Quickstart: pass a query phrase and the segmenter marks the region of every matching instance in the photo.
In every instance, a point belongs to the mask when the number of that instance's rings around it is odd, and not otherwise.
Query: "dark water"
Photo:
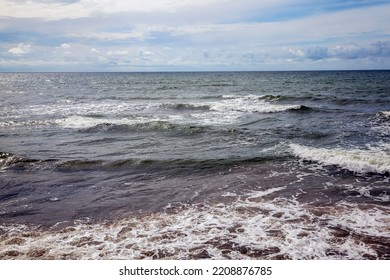
[[[353,72],[237,72],[215,73],[1,73],[0,81],[0,258],[111,259],[166,258],[181,259],[206,258],[312,259],[390,259],[390,71],[357,71]]]

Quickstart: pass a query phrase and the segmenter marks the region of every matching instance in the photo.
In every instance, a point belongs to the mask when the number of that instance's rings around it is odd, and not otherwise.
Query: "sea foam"
[[[305,160],[314,161],[326,165],[336,165],[353,172],[364,174],[367,173],[375,173],[384,174],[390,172],[390,157],[388,153],[377,147],[368,147],[368,149],[346,149],[336,148],[332,149],[326,148],[317,148],[294,144],[290,144],[291,151],[296,156]]]
[[[274,104],[260,99],[260,96],[254,95],[247,95],[243,96],[237,95],[224,95],[222,100],[216,102],[212,102],[208,104],[212,110],[221,111],[237,111],[242,112],[265,113],[270,113],[281,112],[296,109],[300,109],[302,105],[290,104]]]
[[[386,209],[378,207],[367,210],[361,210],[353,206],[343,203],[319,209],[306,206],[295,201],[278,198],[271,201],[265,199],[266,194],[254,192],[245,199],[239,198],[230,205],[220,203],[213,205],[168,205],[164,213],[141,214],[112,222],[94,223],[80,223],[61,229],[47,229],[22,225],[1,225],[0,229],[3,233],[0,239],[0,259],[202,259],[206,258],[213,259],[359,259],[384,257],[381,247],[386,246],[383,239],[389,238],[388,215]]]

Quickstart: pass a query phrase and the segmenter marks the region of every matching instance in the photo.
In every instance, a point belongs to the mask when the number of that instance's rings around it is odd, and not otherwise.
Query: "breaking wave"
[[[332,149],[311,147],[295,144],[289,144],[293,154],[305,160],[317,162],[326,165],[335,165],[353,172],[360,174],[374,173],[383,174],[390,174],[390,158],[389,154],[386,150],[385,144],[381,144],[380,148],[371,146],[364,150],[362,149],[353,149],[349,150],[337,148]]]
[[[33,159],[28,158],[15,155],[11,153],[5,152],[0,152],[0,170],[5,168],[19,166],[29,165],[40,162],[39,160]]]
[[[207,127],[188,124],[184,124],[174,123],[157,119],[137,118],[132,119],[130,118],[113,119],[105,118],[99,118],[84,116],[72,116],[62,121],[61,125],[67,128],[75,128],[80,129],[86,132],[101,132],[105,131],[112,132],[137,131],[168,131],[180,133],[189,133],[187,134],[199,133],[207,131]]]
[[[255,113],[271,113],[282,112],[286,111],[293,110],[307,109],[308,107],[303,106],[299,104],[281,104],[271,103],[264,100],[263,101],[263,97],[255,95],[247,95],[243,96],[239,95],[223,95],[221,100],[215,102],[211,102],[207,103],[211,110],[219,111],[223,112],[230,111],[246,112]]]
[[[207,111],[214,111],[227,113],[232,112],[266,113],[270,113],[281,112],[291,110],[307,110],[311,108],[298,104],[281,104],[271,103],[267,101],[286,100],[291,98],[280,96],[276,96],[268,95],[264,96],[250,95],[223,95],[218,97],[218,100],[214,101],[187,103],[169,104],[165,106],[178,110],[182,110],[205,111],[207,114]]]

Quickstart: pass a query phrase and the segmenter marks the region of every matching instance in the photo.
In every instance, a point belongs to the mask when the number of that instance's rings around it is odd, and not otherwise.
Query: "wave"
[[[262,156],[237,158],[221,158],[207,159],[185,158],[159,159],[128,158],[117,160],[105,160],[83,159],[66,160],[56,159],[37,159],[15,155],[7,152],[2,152],[0,155],[0,170],[11,169],[20,169],[25,171],[48,170],[52,170],[62,172],[73,172],[98,170],[103,171],[120,171],[122,170],[138,172],[146,172],[150,173],[157,172],[171,173],[176,176],[182,174],[186,175],[198,173],[207,173],[214,172],[230,168],[234,166],[245,165],[262,162],[282,160],[286,156],[280,155],[271,155],[266,153]]]
[[[3,169],[10,167],[21,167],[33,164],[41,162],[37,159],[33,159],[15,155],[11,153],[5,152],[0,152],[0,170]]]
[[[175,104],[169,104],[168,107],[171,108],[178,110],[210,110],[210,106],[208,105],[196,104],[182,103],[179,103]]]
[[[291,110],[310,110],[311,108],[303,105],[295,104],[276,104],[265,102],[258,98],[254,98],[250,96],[238,97],[228,97],[221,101],[208,102],[189,104],[184,103],[180,103],[167,106],[177,110],[207,111],[230,112],[241,112],[264,113],[268,113],[281,112]]]
[[[291,109],[290,110],[290,111],[305,112],[313,111],[313,108],[311,107],[306,106],[302,105],[300,105]]]
[[[172,122],[149,118],[136,118],[132,119],[130,118],[112,119],[96,117],[82,116],[72,116],[63,120],[62,125],[67,128],[76,128],[84,132],[115,132],[148,131],[161,131],[185,134],[193,134],[202,133],[208,131],[208,127],[189,124],[172,123]]]
[[[269,161],[281,159],[281,157],[276,157],[264,155],[263,157],[243,158],[233,158],[225,159],[221,158],[211,159],[193,159],[189,158],[177,159],[144,159],[130,158],[112,161],[90,160],[74,160],[62,162],[58,161],[55,165],[55,168],[60,171],[68,171],[91,170],[99,169],[106,170],[131,170],[135,171],[139,170],[143,172],[158,172],[171,173],[176,176],[182,174],[188,175],[198,173],[209,173],[239,165],[244,165]]]
[[[390,157],[388,152],[386,152],[385,147],[368,147],[370,148],[365,150],[357,149],[349,150],[337,148],[332,149],[308,147],[306,146],[295,144],[290,144],[290,149],[294,155],[305,160],[312,161],[331,166],[332,165],[338,166],[344,169],[360,174],[374,173],[383,174],[390,174]]]
[[[24,107],[14,106],[8,109],[6,113],[10,117],[18,118],[23,117],[34,117],[37,119],[41,119],[44,117],[54,119],[52,118],[66,117],[74,115],[100,115],[109,116],[116,115],[121,112],[127,112],[140,113],[157,110],[162,105],[157,102],[152,102],[145,100],[140,100],[137,102],[130,102],[111,100],[107,100],[105,101],[91,102],[65,103],[45,104],[22,106]]]
[[[226,94],[224,95],[223,95],[218,96],[222,99],[234,99],[251,100],[258,100],[260,96],[251,94],[247,95],[238,95],[230,94]]]
[[[26,157],[16,155],[11,153],[5,152],[0,152],[0,170],[10,169],[14,169],[26,171],[47,170],[72,170],[76,171],[87,170],[94,170],[100,167],[107,165],[104,161],[84,160],[78,160],[62,161],[58,159],[37,159]]]
[[[60,121],[55,122],[66,128],[86,129],[89,131],[150,131],[167,131],[187,133],[198,133],[206,131],[209,126],[232,124],[236,123],[247,113],[273,113],[291,111],[304,113],[313,110],[309,107],[298,104],[274,104],[259,100],[255,102],[249,98],[246,97],[242,99],[229,99],[217,101],[192,103],[161,104],[160,109],[140,115],[136,113],[133,117],[105,117],[101,115],[95,116],[90,114],[86,115],[74,115],[66,118]],[[175,110],[181,112],[170,112],[165,109],[161,110],[161,107]]]
[[[307,112],[312,109],[301,104],[290,104],[276,103],[272,101],[257,95],[222,95],[215,99],[203,99],[179,102],[173,100],[163,99],[159,101],[139,100],[135,102],[115,101],[83,103],[62,103],[39,105],[30,105],[22,108],[14,107],[7,112],[10,120],[0,122],[0,127],[31,127],[59,125],[66,128],[84,129],[99,126],[103,131],[105,126],[110,131],[117,129],[142,129],[181,130],[177,125],[201,126],[216,125],[222,125],[236,123],[247,113],[275,113],[288,111]]]
[[[295,100],[293,101],[306,100],[310,100],[314,97],[313,96],[309,96],[295,95],[294,96],[290,95],[270,94],[257,95],[253,94],[243,95],[236,95],[233,94],[229,95],[223,95],[217,96],[221,99],[247,99],[256,101],[257,100],[273,101],[273,102],[278,101]]]
[[[389,122],[390,120],[390,111],[380,111],[382,112],[378,112],[376,115],[377,120],[381,122]]]
[[[263,95],[258,98],[262,100],[273,101],[281,101],[288,100],[301,99],[303,98],[299,98],[291,96],[277,95],[273,95],[269,94],[267,95]]]
[[[206,103],[202,103],[210,107],[211,110],[222,112],[236,111],[237,112],[262,113],[271,113],[282,112],[292,110],[305,110],[309,108],[300,104],[277,104],[265,101],[262,96],[254,95],[221,95],[222,99],[218,101]]]
[[[190,125],[185,125],[175,124],[164,121],[150,121],[152,122],[138,123],[130,125],[120,124],[109,124],[111,123],[100,124],[94,127],[87,130],[88,132],[95,131],[123,132],[124,131],[162,131],[178,133],[182,135],[203,133],[208,129],[205,127]]]
[[[298,110],[303,107],[300,105],[279,105],[267,103],[259,103],[261,102],[255,103],[243,102],[239,103],[233,102],[232,103],[228,102],[222,103],[215,103],[210,106],[212,110],[219,111],[236,111],[240,112],[263,113],[271,113],[282,112],[292,110]]]
[[[379,111],[381,112],[377,112],[373,118],[371,118],[370,125],[371,125],[371,129],[386,138],[390,137],[390,111]]]

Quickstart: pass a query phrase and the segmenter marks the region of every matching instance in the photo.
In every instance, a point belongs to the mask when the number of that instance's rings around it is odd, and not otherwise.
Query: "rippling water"
[[[390,71],[358,71],[354,72],[264,72],[188,73],[1,73],[0,81],[0,259],[137,259],[148,258],[193,259],[205,258],[226,259],[390,259]]]

